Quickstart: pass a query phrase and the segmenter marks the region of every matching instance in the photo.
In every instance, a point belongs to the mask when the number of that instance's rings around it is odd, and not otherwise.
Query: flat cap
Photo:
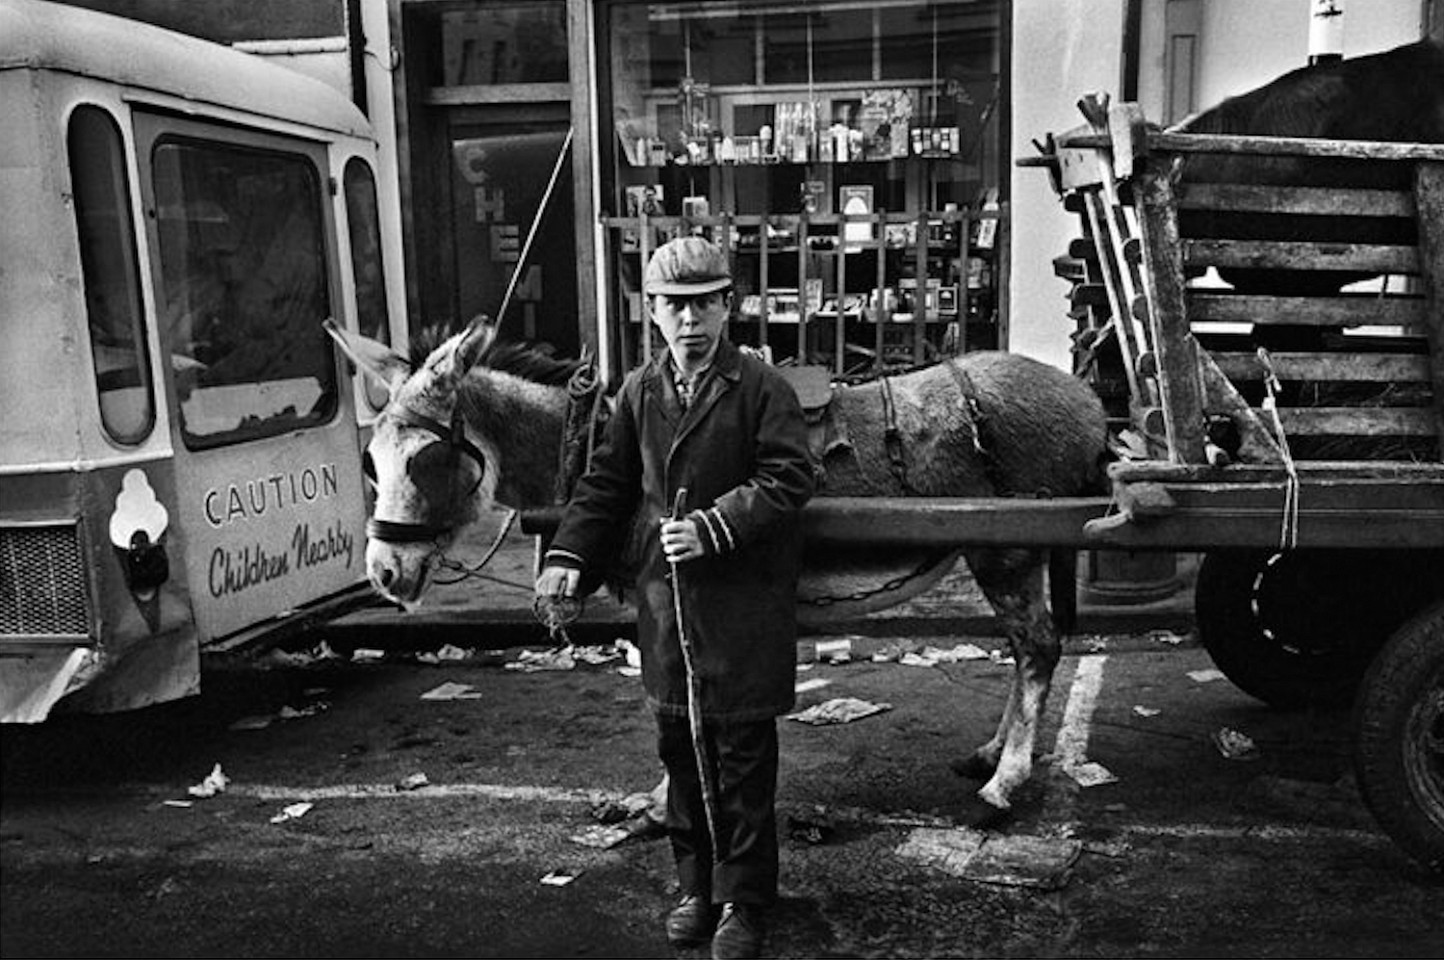
[[[716,245],[700,237],[688,236],[672,240],[659,247],[650,258],[645,272],[644,291],[647,296],[656,294],[694,296],[721,290],[731,286],[733,281],[725,253]]]

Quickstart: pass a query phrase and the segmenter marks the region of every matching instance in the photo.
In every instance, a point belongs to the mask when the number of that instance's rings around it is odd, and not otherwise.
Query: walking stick
[[[705,742],[701,709],[700,681],[694,668],[693,651],[685,626],[682,601],[679,564],[669,559],[675,620],[687,678],[688,698],[688,715],[694,755],[697,767],[714,862],[718,854],[718,839],[715,792],[712,781]],[[678,488],[674,501],[671,518],[678,521],[685,513],[686,487]]]

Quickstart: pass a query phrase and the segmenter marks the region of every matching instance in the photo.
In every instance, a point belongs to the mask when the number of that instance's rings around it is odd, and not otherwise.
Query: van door
[[[190,545],[184,561],[203,642],[214,640],[345,589],[364,579],[364,499],[351,389],[343,388],[338,361],[321,321],[341,317],[333,203],[325,147],[319,143],[155,114],[137,113],[135,125],[157,318],[171,409],[179,515]]]

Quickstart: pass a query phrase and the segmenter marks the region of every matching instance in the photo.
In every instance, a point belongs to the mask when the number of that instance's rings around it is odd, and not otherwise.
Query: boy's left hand
[[[705,553],[694,521],[686,518],[677,520],[663,519],[661,526],[661,542],[664,554],[669,563],[681,562],[702,557]]]

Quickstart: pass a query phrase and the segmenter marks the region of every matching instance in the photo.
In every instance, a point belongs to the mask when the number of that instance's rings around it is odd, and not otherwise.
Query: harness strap
[[[981,457],[985,476],[996,495],[1010,495],[1001,482],[998,472],[996,460],[983,442],[983,429],[987,420],[977,400],[976,391],[967,372],[958,365],[955,359],[949,359],[943,363],[953,378],[963,399],[969,422],[974,450]]]
[[[884,444],[890,468],[905,493],[916,493],[908,481],[906,464],[903,454],[903,447],[901,434],[897,424],[895,405],[893,399],[889,377],[881,376],[880,383],[884,420]]]

